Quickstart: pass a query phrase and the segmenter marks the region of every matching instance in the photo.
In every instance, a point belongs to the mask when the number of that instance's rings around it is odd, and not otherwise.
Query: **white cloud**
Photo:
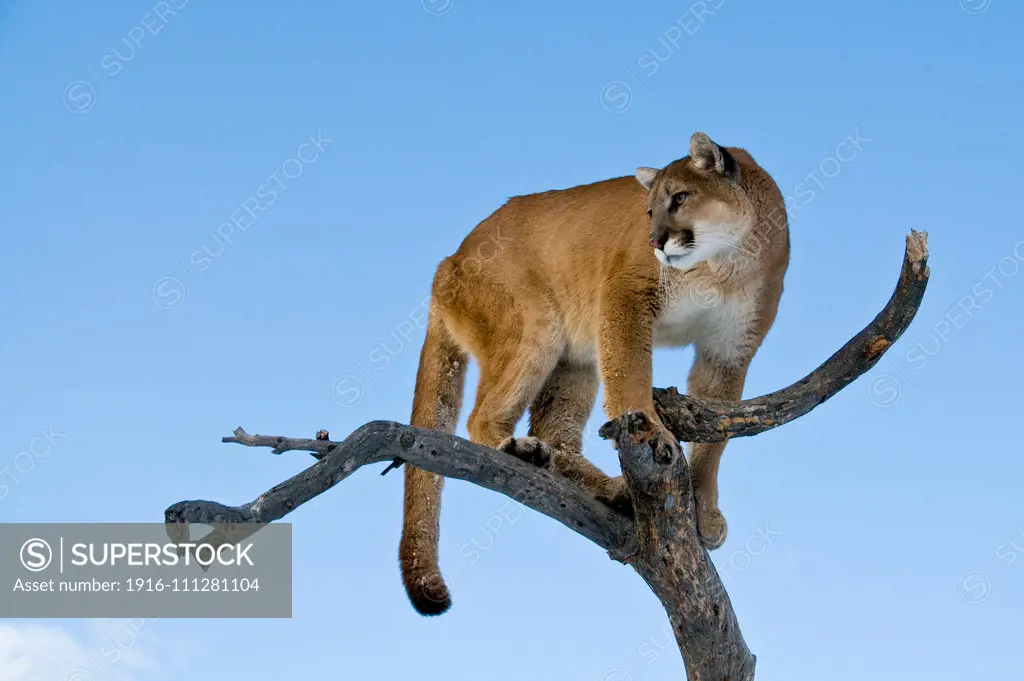
[[[152,676],[157,667],[152,653],[154,648],[153,629],[158,626],[156,619],[130,619],[126,620],[91,620],[86,625],[84,635],[76,636],[63,627],[46,624],[0,624],[0,681],[137,681]]]

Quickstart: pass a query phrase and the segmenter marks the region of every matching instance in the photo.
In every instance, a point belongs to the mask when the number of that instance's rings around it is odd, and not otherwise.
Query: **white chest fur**
[[[726,361],[739,359],[746,353],[752,328],[756,321],[756,306],[752,296],[726,296],[716,287],[695,282],[693,286],[682,286],[675,290],[667,306],[656,321],[654,332],[654,345],[661,347],[676,347],[694,344]]]

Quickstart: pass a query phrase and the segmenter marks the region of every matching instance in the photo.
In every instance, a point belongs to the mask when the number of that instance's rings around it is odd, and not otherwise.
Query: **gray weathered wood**
[[[647,442],[656,437],[656,432],[644,414],[638,412],[621,417],[602,428],[602,435],[615,440],[623,473],[630,489],[635,519],[635,549],[624,558],[646,582],[665,608],[684,661],[689,681],[750,681],[754,676],[755,657],[747,648],[726,590],[698,535],[692,485],[685,459],[664,463],[657,462]]]
[[[342,442],[247,434],[240,426],[232,437],[225,437],[222,441],[256,447],[271,447],[274,454],[295,450],[312,452],[318,462],[244,505],[232,507],[209,501],[181,501],[169,507],[165,513],[166,523],[268,523],[280,519],[300,505],[329,489],[363,466],[400,457],[423,469],[449,477],[466,480],[508,496],[528,507],[555,519],[609,551],[615,552],[630,544],[631,522],[567,479],[527,463],[509,454],[478,445],[461,438],[431,430],[387,421],[374,421],[361,426]]]

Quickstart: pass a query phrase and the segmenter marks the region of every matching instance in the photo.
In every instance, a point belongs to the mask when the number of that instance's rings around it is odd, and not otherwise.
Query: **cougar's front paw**
[[[552,451],[549,445],[535,437],[527,437],[519,438],[511,437],[505,439],[498,445],[497,449],[515,456],[527,462],[542,468],[550,468],[553,457]]]
[[[619,476],[614,478],[609,478],[607,482],[596,496],[598,500],[620,513],[631,516],[633,513],[632,503],[627,486],[623,477]]]
[[[709,550],[715,550],[723,545],[727,536],[727,523],[722,513],[716,508],[706,508],[698,505],[697,521],[699,534],[703,545]]]
[[[655,461],[662,464],[669,464],[679,459],[683,455],[679,442],[674,434],[664,428],[658,428],[656,436],[650,441]]]

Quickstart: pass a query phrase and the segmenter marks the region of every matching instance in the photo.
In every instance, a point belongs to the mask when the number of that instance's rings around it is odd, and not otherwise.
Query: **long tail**
[[[443,477],[406,464],[403,524],[399,555],[404,586],[415,610],[425,616],[442,614],[451,606],[451,598],[440,571],[438,559],[440,500],[444,481]],[[461,406],[468,356],[453,340],[436,310],[431,311],[417,374],[411,424],[454,434]]]

